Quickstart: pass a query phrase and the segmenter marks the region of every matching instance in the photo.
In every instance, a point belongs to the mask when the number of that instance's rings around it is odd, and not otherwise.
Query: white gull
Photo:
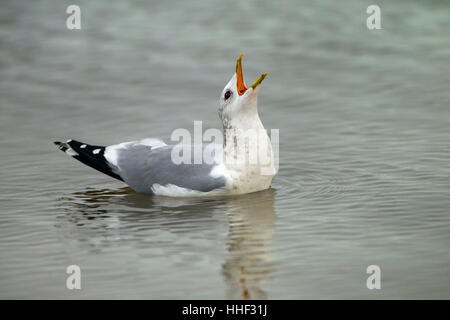
[[[167,145],[159,139],[147,139],[122,143],[105,147],[103,146],[91,145],[71,139],[64,143],[54,142],[60,149],[86,165],[124,182],[136,191],[141,193],[170,196],[202,196],[222,194],[243,194],[268,189],[276,172],[274,164],[274,156],[270,139],[258,115],[257,98],[260,84],[267,74],[262,74],[250,88],[245,85],[242,72],[242,53],[237,60],[235,73],[221,93],[219,107],[219,113],[223,126],[223,145],[213,145],[212,161],[176,163],[172,158],[176,147],[182,152],[189,151],[193,158],[196,151],[204,152],[208,145],[194,146]]]

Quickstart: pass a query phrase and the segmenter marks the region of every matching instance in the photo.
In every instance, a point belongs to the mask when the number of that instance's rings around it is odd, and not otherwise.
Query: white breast
[[[256,138],[252,137],[249,139],[249,132],[245,133],[241,131],[231,130],[225,133],[227,141],[224,150],[224,159],[228,174],[231,179],[230,192],[238,194],[253,192],[268,189],[276,172],[274,165],[274,161],[271,143],[266,131],[264,129],[257,132]]]

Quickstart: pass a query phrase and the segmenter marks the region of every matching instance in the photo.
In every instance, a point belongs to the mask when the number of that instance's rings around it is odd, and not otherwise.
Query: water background
[[[77,1],[82,13],[82,29],[76,32],[65,29],[66,8],[74,1],[1,1],[0,17],[0,298],[102,298],[193,299],[266,298],[273,299],[332,298],[392,299],[403,298],[450,298],[450,5],[448,1],[167,1]],[[234,72],[235,58],[244,51],[243,67],[247,83],[251,83],[263,72],[270,72],[260,89],[259,111],[266,128],[280,128],[280,169],[270,190],[238,197],[206,199],[175,199],[138,195],[121,183],[87,168],[56,150],[51,141],[72,138],[94,144],[105,145],[153,136],[169,142],[173,129],[181,128],[193,129],[193,120],[203,120],[204,128],[221,128],[217,113],[219,94]],[[382,9],[382,30],[369,31],[366,27],[366,6],[377,3]],[[82,267],[82,290],[66,290],[66,266],[74,264]],[[373,264],[380,266],[382,290],[366,289],[366,267]]]

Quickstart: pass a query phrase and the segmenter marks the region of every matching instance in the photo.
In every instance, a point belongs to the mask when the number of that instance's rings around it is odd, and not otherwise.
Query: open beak
[[[245,84],[243,79],[242,66],[242,61],[243,53],[238,57],[236,65],[237,86],[238,95],[242,96],[246,91],[248,89]],[[268,74],[267,72],[263,74],[252,84],[251,88],[254,89],[262,82],[267,75]]]

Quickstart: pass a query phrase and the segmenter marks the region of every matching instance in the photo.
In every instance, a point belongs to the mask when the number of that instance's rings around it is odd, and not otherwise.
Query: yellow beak
[[[238,57],[236,65],[237,84],[237,89],[238,93],[240,96],[244,94],[248,88],[246,86],[243,79],[242,66],[242,61],[243,53]],[[268,74],[267,72],[263,74],[252,84],[251,88],[254,89],[262,82],[267,75]]]

